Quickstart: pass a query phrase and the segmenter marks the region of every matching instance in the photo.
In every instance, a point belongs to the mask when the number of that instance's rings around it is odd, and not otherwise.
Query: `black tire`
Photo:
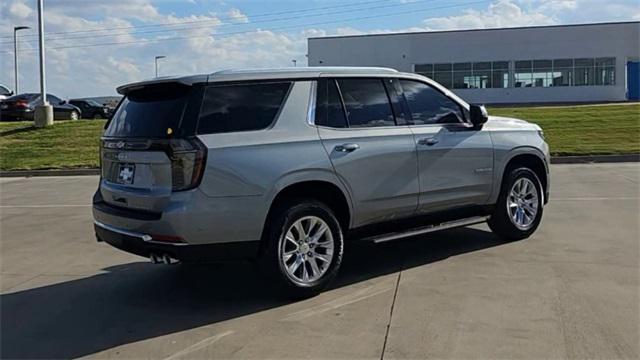
[[[92,119],[96,119],[95,120],[99,119],[103,119],[103,116],[99,113],[97,112],[93,114]]]
[[[543,200],[544,193],[539,179],[535,173],[531,169],[524,167],[510,169],[503,182],[495,208],[488,222],[489,226],[494,233],[503,238],[511,241],[523,239],[528,237],[535,232],[541,221],[544,201]],[[528,216],[534,219],[526,226],[516,225],[516,221],[509,212],[509,196],[514,185],[522,179],[528,179],[534,186],[532,190],[537,194],[537,211],[535,216]],[[526,214],[532,215],[527,210]]]
[[[259,261],[260,267],[269,278],[274,282],[284,296],[298,299],[315,296],[327,287],[337,274],[342,261],[344,246],[344,239],[341,227],[332,210],[324,204],[316,200],[310,199],[298,199],[286,203],[273,210],[273,214],[270,215],[262,241],[263,245]],[[286,263],[281,256],[281,247],[290,229],[298,221],[311,217],[319,218],[327,225],[329,234],[321,236],[324,242],[333,244],[332,256],[328,266],[317,280],[306,283],[301,283],[294,280],[295,275],[289,275],[285,268]],[[302,262],[298,269],[307,271],[311,266],[310,262],[314,261],[317,265],[326,263],[312,258],[317,250],[312,248],[313,254],[307,258],[306,262]],[[317,251],[322,251],[321,247],[318,245]],[[298,251],[303,247],[296,245]],[[303,255],[296,254],[292,255],[302,257]],[[312,229],[308,229],[310,234]]]

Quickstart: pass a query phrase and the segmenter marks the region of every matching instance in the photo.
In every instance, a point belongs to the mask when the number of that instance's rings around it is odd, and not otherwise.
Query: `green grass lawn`
[[[54,169],[65,168],[95,168],[99,166],[99,139],[106,120],[80,120],[78,121],[56,121],[54,126],[41,129],[32,128],[32,122],[10,122],[0,123],[0,170]]]
[[[489,108],[489,114],[519,118],[536,123],[542,127],[551,149],[552,155],[598,155],[617,154],[640,153],[640,104],[634,104],[583,106],[533,107],[511,108]]]
[[[494,115],[516,117],[537,123],[543,128],[553,155],[594,155],[640,153],[640,104],[625,105],[536,107],[506,108],[489,108],[489,114]],[[12,122],[0,123],[0,170],[54,169],[63,168],[95,168],[99,165],[98,154],[99,140],[105,120],[81,120],[79,121],[56,121],[54,126],[43,129],[34,129],[31,122]]]

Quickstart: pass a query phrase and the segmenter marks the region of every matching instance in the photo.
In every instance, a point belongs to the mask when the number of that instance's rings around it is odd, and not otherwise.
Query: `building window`
[[[532,66],[533,61],[529,60],[525,61],[516,61],[515,64],[514,80],[515,82],[514,87],[518,88],[521,87],[533,87]]]
[[[594,77],[594,58],[583,58],[581,59],[575,59],[575,86],[582,86],[593,85],[595,84]]]
[[[532,81],[534,87],[548,87],[552,86],[553,82],[553,77],[552,60],[533,60],[533,71],[532,75],[533,83]]]
[[[557,59],[553,61],[553,86],[569,86],[573,85],[573,71],[574,67],[573,63],[573,59]]]
[[[440,64],[434,64],[434,73],[433,78],[435,81],[448,88],[452,88],[453,83],[452,76],[452,63],[442,63]]]
[[[460,89],[483,88],[507,88],[509,80],[509,61],[498,61],[494,62],[456,63],[424,64],[414,64],[414,72],[432,79],[448,88]]]
[[[417,64],[415,65],[414,66],[414,72],[421,75],[431,78],[433,78],[433,64]]]
[[[497,61],[492,63],[492,79],[491,88],[509,88],[509,61]]]
[[[595,85],[615,85],[615,58],[596,58],[595,61]]]
[[[615,85],[615,57],[591,58],[540,60],[521,60],[513,61],[513,69],[509,70],[510,61],[479,62],[428,64],[416,64],[413,69],[417,73],[431,78],[448,88],[460,89],[541,87],[585,86],[604,85]],[[510,85],[510,75],[514,77]]]
[[[458,89],[474,88],[474,81],[472,71],[472,63],[453,63],[453,88]]]
[[[473,88],[491,88],[491,62],[478,62],[473,64]]]

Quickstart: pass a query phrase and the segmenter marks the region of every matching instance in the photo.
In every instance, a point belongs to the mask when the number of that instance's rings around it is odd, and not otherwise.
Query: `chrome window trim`
[[[428,78],[418,74],[399,74],[381,74],[373,76],[371,75],[363,75],[357,76],[344,74],[327,76],[321,76],[318,78],[329,77],[336,79],[346,77],[355,78],[359,77],[376,78],[382,78],[380,79],[391,78],[401,80],[403,79],[420,82],[437,90],[452,101],[457,104],[464,110],[469,111],[470,105],[446,88]],[[325,129],[338,130],[359,130],[382,129],[390,129],[402,127],[416,127],[435,126],[456,125],[468,128],[474,127],[466,118],[462,123],[430,124],[413,125],[409,124],[389,126],[353,128],[352,127],[342,128],[336,128],[325,126],[315,124],[315,113],[317,97],[317,80],[313,80],[311,86],[309,103],[307,117],[307,123],[312,126]],[[342,96],[338,85],[338,90],[342,98]],[[340,100],[344,108],[344,101]]]
[[[357,127],[341,128],[337,128],[319,125],[314,125],[318,128],[330,130],[343,131],[352,131],[375,130],[381,130],[400,129],[407,128],[410,126],[406,125],[383,126],[373,127]]]

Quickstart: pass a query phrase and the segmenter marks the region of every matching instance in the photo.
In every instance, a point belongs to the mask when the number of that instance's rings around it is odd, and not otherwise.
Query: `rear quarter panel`
[[[317,129],[307,123],[307,117],[312,81],[299,81],[294,83],[274,125],[267,130],[216,134],[198,135],[208,149],[206,169],[199,189],[213,202],[218,202],[228,208],[227,214],[243,214],[242,217],[230,216],[224,221],[216,221],[218,228],[212,229],[217,235],[232,234],[239,240],[256,240],[260,238],[264,222],[272,202],[280,190],[292,184],[305,181],[322,180],[335,184],[344,190],[334,173],[331,164],[318,136]]]

